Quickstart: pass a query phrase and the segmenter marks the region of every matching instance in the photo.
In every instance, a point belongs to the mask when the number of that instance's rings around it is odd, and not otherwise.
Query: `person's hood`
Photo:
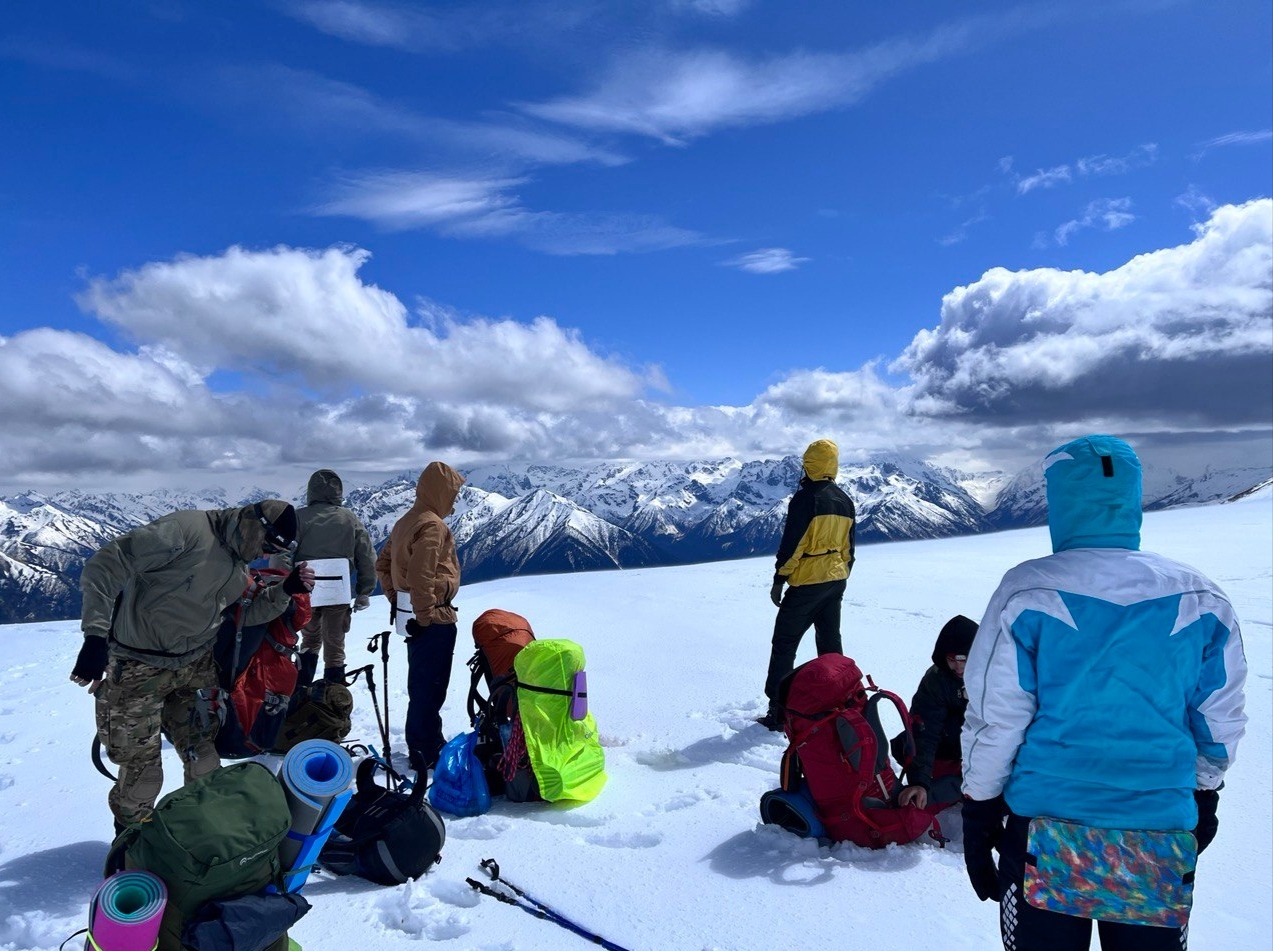
[[[466,479],[445,463],[435,461],[430,463],[422,472],[417,484],[416,493],[416,505],[421,506],[444,518],[450,515],[454,509],[454,503],[459,491]]]
[[[209,513],[214,528],[222,538],[230,551],[246,564],[264,555],[265,528],[257,514],[257,504],[261,505],[261,513],[272,525],[276,532],[291,540],[296,540],[297,522],[294,508],[287,502],[277,499],[267,499],[257,503],[249,504],[236,509],[217,510]]]
[[[945,624],[938,635],[932,655],[932,660],[939,670],[949,672],[945,659],[949,654],[968,655],[978,629],[978,623],[963,615],[956,615]]]
[[[1044,459],[1049,528],[1054,552],[1078,548],[1110,548],[1139,549],[1142,518],[1142,474],[1140,462],[1131,446],[1119,438],[1106,435],[1092,435],[1075,440],[1056,449]]]
[[[329,469],[320,469],[312,474],[309,480],[307,488],[307,504],[328,503],[338,505],[343,502],[343,482],[337,473]]]
[[[803,456],[803,469],[808,478],[813,481],[835,479],[838,473],[838,445],[830,439],[820,439],[810,444],[806,449]]]

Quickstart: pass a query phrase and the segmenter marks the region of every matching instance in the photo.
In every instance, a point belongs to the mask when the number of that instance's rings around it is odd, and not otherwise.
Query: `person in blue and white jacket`
[[[1246,665],[1238,621],[1226,594],[1194,568],[1140,549],[1141,466],[1131,446],[1118,438],[1096,435],[1069,442],[1045,458],[1049,526],[1054,554],[1017,565],[1005,575],[989,604],[967,661],[965,681],[969,699],[962,736],[965,856],[968,875],[980,899],[1001,900],[1001,938],[1008,951],[1064,951],[1089,948],[1092,920],[1033,907],[1023,897],[1023,881],[1029,818],[1047,816],[1101,829],[1194,830],[1200,852],[1215,836],[1218,793],[1245,729],[1244,696]],[[1103,951],[1183,950],[1188,928],[1101,921],[1098,928]]]

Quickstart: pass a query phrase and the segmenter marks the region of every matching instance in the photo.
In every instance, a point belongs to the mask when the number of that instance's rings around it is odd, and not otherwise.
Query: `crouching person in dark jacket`
[[[923,676],[912,701],[910,713],[914,722],[916,749],[915,756],[906,772],[907,784],[899,796],[899,805],[911,805],[934,812],[961,800],[962,768],[961,735],[967,704],[967,694],[964,683],[965,663],[978,628],[977,623],[962,615],[957,615],[945,624],[939,634],[932,654],[933,664]]]
[[[87,561],[81,576],[83,643],[70,679],[96,695],[97,735],[119,773],[108,800],[118,830],[149,815],[162,788],[161,735],[168,737],[182,759],[186,783],[215,769],[221,764],[213,743],[220,722],[205,704],[219,686],[213,651],[224,610],[242,596],[249,580],[248,563],[294,545],[297,520],[292,506],[280,500],[267,500],[237,509],[174,512],[130,531],[109,542]],[[246,609],[245,624],[264,624],[284,611],[292,594],[312,589],[314,571],[302,562],[281,584],[263,589]]]

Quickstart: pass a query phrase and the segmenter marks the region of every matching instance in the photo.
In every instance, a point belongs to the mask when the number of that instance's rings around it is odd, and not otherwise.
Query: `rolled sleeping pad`
[[[325,841],[354,792],[351,788],[354,777],[352,759],[342,747],[328,740],[312,739],[301,742],[286,754],[279,775],[292,817],[291,828],[279,847],[281,864],[285,870],[283,891],[299,891]]]
[[[157,945],[160,927],[167,900],[166,886],[158,876],[149,871],[119,871],[105,879],[94,894],[89,908],[89,935],[84,951],[152,951]]]
[[[804,781],[794,790],[773,789],[763,794],[760,803],[760,812],[763,823],[777,825],[799,836],[809,838],[824,838],[828,835],[817,813],[817,809]]]

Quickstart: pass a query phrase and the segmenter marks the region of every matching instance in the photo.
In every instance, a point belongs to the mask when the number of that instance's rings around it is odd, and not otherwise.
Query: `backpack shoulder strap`
[[[114,840],[108,852],[104,863],[103,874],[104,878],[124,869],[126,853],[131,846],[137,842],[141,832],[141,824],[133,824],[125,828]]]
[[[881,702],[886,699],[894,705],[902,721],[904,733],[903,748],[906,760],[900,764],[904,769],[914,757],[915,745],[912,722],[909,712],[903,700],[896,693],[875,687],[875,692],[868,698],[864,710],[864,716],[877,736],[877,769],[881,769],[887,764],[890,748],[890,744],[884,732],[878,708]]]
[[[469,691],[467,699],[467,713],[471,724],[476,723],[479,715],[486,715],[489,711],[490,704],[489,699],[481,696],[478,687],[484,677],[489,683],[490,677],[490,665],[480,647],[467,662],[471,675]]]

